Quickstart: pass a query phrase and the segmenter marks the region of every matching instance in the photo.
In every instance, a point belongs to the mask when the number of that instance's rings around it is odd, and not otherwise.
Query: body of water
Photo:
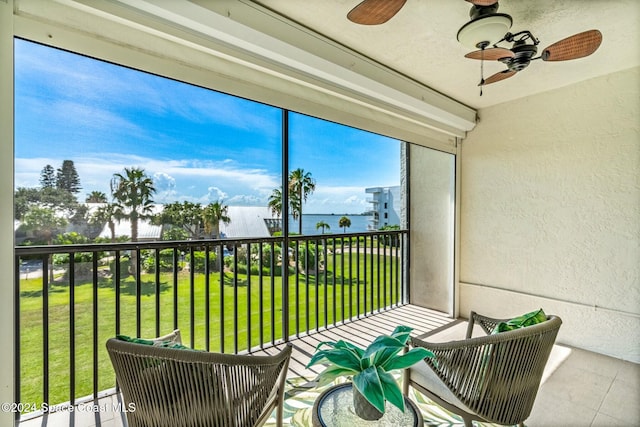
[[[356,214],[351,215],[347,214],[302,214],[302,234],[308,235],[322,234],[322,229],[316,229],[316,224],[321,221],[327,223],[331,229],[325,229],[325,234],[339,234],[344,232],[343,228],[339,227],[338,223],[341,217],[345,216],[349,218],[351,222],[351,226],[346,229],[346,233],[352,233],[370,231],[366,228],[369,224],[370,217]],[[298,233],[298,221],[290,217],[289,224],[289,231],[293,233]]]

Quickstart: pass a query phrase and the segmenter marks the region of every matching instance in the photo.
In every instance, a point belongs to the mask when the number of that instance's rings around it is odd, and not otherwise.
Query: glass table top
[[[387,402],[384,415],[379,420],[373,421],[368,421],[361,418],[355,413],[353,406],[353,400],[352,385],[348,383],[337,385],[327,390],[317,399],[318,417],[317,421],[319,426],[341,427],[357,427],[390,426],[394,427],[405,426],[412,426],[416,427],[422,425],[422,417],[416,407],[414,407],[412,402],[406,399],[406,408],[404,413],[394,406]]]
[[[344,378],[339,378],[333,383],[323,387],[316,387],[314,383],[302,377],[287,378],[284,407],[283,425],[294,427],[311,427],[314,402],[325,390],[337,384],[350,382]],[[422,414],[425,427],[459,427],[464,424],[463,420],[458,416],[442,408],[434,403],[423,395],[411,388],[409,392],[409,397]],[[265,427],[276,427],[275,410],[271,418],[266,422]],[[498,426],[490,423],[478,423],[477,426],[489,427]]]

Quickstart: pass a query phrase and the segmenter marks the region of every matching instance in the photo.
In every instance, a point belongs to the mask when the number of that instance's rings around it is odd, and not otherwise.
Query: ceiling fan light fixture
[[[512,26],[512,20],[511,15],[499,13],[484,15],[470,21],[460,28],[457,34],[457,40],[466,47],[473,48],[484,48],[501,40]]]

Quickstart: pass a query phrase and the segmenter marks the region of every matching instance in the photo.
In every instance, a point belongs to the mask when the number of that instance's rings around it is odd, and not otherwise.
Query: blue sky
[[[133,166],[143,168],[154,181],[157,191],[155,202],[162,203],[187,200],[204,204],[221,199],[226,205],[266,206],[269,194],[281,184],[281,111],[276,108],[20,40],[16,40],[15,106],[15,187],[38,187],[41,170],[47,163],[58,169],[65,159],[73,160],[81,180],[81,201],[93,190],[109,194],[109,182],[113,174]],[[290,169],[301,168],[311,173],[318,186],[303,209],[305,213],[361,213],[369,208],[364,189],[368,187],[400,185],[400,143],[393,139],[293,113],[290,118]]]

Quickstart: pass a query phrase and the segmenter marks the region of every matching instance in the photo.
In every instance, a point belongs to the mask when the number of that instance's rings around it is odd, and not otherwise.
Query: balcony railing
[[[155,338],[180,327],[184,342],[192,348],[231,353],[252,352],[312,331],[321,330],[405,303],[407,231],[387,231],[350,234],[194,241],[169,241],[81,245],[15,247],[16,332],[15,337],[15,400],[24,403],[21,412],[46,411],[59,405],[77,405],[79,401],[97,400],[102,392],[115,388],[115,379],[104,345],[108,338],[118,334]]]

